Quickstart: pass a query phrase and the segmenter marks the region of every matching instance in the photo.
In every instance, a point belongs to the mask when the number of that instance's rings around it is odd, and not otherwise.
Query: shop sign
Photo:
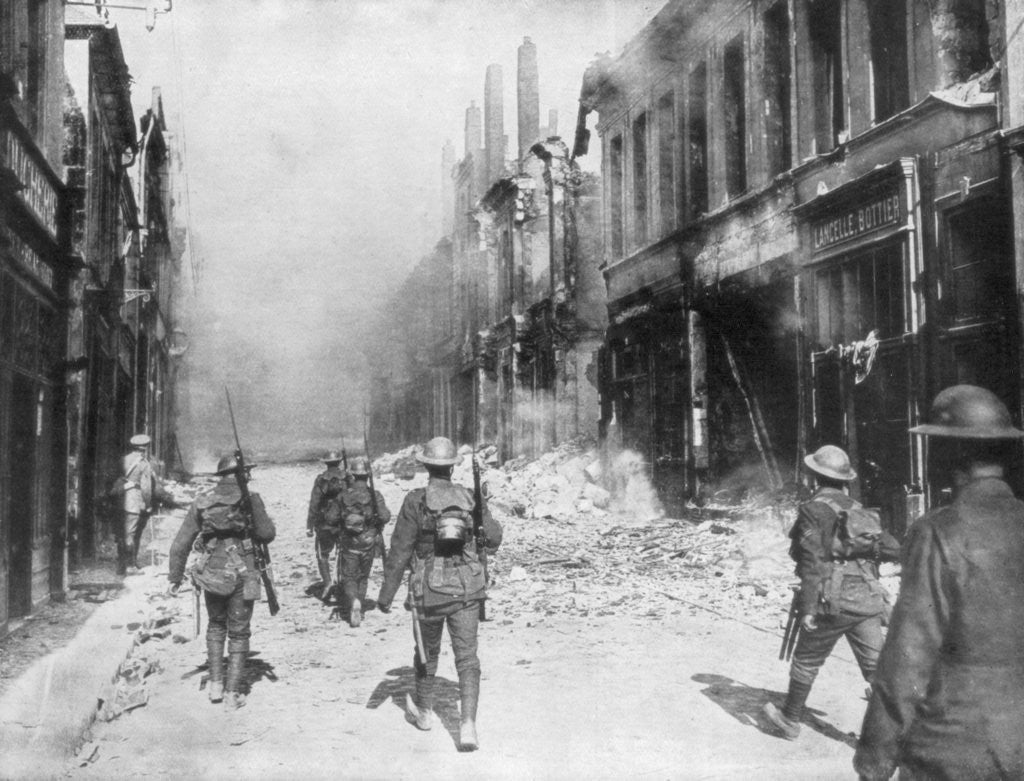
[[[3,153],[3,164],[12,171],[23,187],[18,193],[19,198],[40,221],[53,239],[57,237],[57,212],[58,194],[43,166],[36,161],[24,144],[11,130],[7,129],[0,140],[0,149]]]
[[[811,226],[813,250],[817,252],[887,227],[901,223],[901,202],[898,192],[890,191],[886,194],[860,205],[848,209],[839,215],[814,222]]]
[[[0,235],[9,248],[9,252],[17,262],[48,289],[52,291],[54,286],[54,276],[52,268],[24,240],[5,225],[0,225]]]

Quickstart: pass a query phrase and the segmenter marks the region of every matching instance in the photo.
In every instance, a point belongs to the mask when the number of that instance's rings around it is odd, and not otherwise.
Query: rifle
[[[344,468],[346,485],[348,485],[350,481],[349,469],[348,464],[347,454],[345,446],[345,438],[343,434],[342,439],[342,446],[341,451],[343,467]]]
[[[271,616],[277,615],[280,608],[273,579],[269,550],[266,543],[257,541],[253,534],[253,510],[251,497],[248,487],[248,473],[239,439],[229,391],[225,388],[231,422],[236,446],[235,454],[235,477],[242,496],[242,510],[246,520],[247,533],[253,546],[254,560],[256,568],[266,591],[268,605]]]
[[[378,548],[377,542],[382,538],[382,531],[379,526],[380,520],[378,505],[377,504],[372,462],[368,445],[368,439],[366,429],[366,420],[364,411],[364,450],[368,468],[368,484],[371,501],[371,506],[374,524],[377,528],[377,535],[374,541],[374,557]],[[386,558],[382,551],[381,557],[383,566]]]
[[[800,620],[799,597],[799,590],[794,587],[794,592],[779,654],[779,659],[785,661],[790,661],[799,634],[801,630]]]
[[[483,569],[485,586],[489,584],[486,542],[486,537],[483,525],[483,502],[479,464],[475,452],[471,454],[473,479],[474,486],[473,490],[474,506],[472,513],[473,521],[473,533],[475,540],[478,557]],[[479,619],[487,622],[486,597],[479,602]]]

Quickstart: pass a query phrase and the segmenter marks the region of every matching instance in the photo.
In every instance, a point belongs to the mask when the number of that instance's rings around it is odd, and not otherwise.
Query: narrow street
[[[851,778],[852,744],[864,706],[862,682],[844,647],[829,660],[812,695],[803,733],[794,743],[770,735],[759,726],[758,714],[765,701],[782,702],[788,667],[777,660],[779,635],[650,593],[638,593],[608,610],[572,611],[564,596],[540,601],[545,585],[538,567],[521,558],[537,521],[498,514],[506,530],[506,545],[492,561],[495,582],[488,608],[492,620],[481,628],[482,693],[479,720],[481,750],[470,755],[457,753],[458,707],[457,680],[449,647],[442,650],[437,719],[432,732],[419,732],[403,720],[402,703],[412,684],[412,636],[408,616],[398,601],[390,616],[371,610],[358,630],[330,619],[331,609],[304,592],[316,579],[311,540],[305,537],[306,501],[318,464],[257,468],[252,487],[263,496],[279,530],[272,548],[283,611],[271,619],[264,604],[257,604],[248,674],[252,689],[245,707],[233,713],[207,702],[202,686],[205,646],[202,641],[174,642],[191,636],[191,593],[165,599],[165,561],[145,569],[151,609],[175,615],[171,636],[136,646],[154,672],[145,679],[149,702],[108,722],[96,721],[91,737],[65,775],[78,778],[166,777],[367,778]],[[423,481],[422,472],[410,481],[378,480],[389,507],[396,514],[405,492]],[[380,567],[376,563],[369,593],[379,587]],[[525,569],[529,577],[509,578],[512,567]],[[167,546],[172,529],[165,529],[160,544]]]

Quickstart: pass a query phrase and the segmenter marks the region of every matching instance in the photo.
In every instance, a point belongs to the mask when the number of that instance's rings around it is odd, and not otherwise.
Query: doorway
[[[11,390],[9,459],[10,513],[9,552],[10,574],[8,616],[14,618],[30,614],[32,607],[33,531],[36,502],[35,466],[37,453],[36,440],[36,407],[34,382],[23,376],[14,373]]]

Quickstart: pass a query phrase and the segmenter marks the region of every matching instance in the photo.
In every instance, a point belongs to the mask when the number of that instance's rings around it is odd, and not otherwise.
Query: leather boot
[[[228,662],[225,687],[226,691],[225,701],[228,708],[235,709],[242,707],[245,703],[246,696],[242,689],[245,664],[249,648],[247,640],[239,640],[231,639],[228,644]]]
[[[432,710],[434,699],[434,676],[428,676],[418,677],[416,679],[416,686],[415,699],[411,694],[406,693],[406,720],[421,730],[431,730],[433,718]]]
[[[362,606],[361,601],[357,598],[352,601],[349,614],[349,622],[351,627],[355,628],[360,626],[362,618]]]
[[[475,725],[479,694],[480,670],[471,670],[460,675],[461,714],[459,740],[459,751],[466,752],[477,750],[479,745]]]
[[[317,563],[319,572],[323,585],[323,589],[321,593],[321,600],[325,603],[329,602],[332,583],[329,561],[325,558],[318,558]]]
[[[209,679],[208,684],[208,694],[210,702],[217,703],[223,701],[224,685],[224,655],[225,635],[210,629],[207,633],[207,644]]]
[[[762,711],[766,717],[779,731],[787,740],[794,740],[799,736],[805,703],[811,689],[811,684],[796,681],[791,679],[785,704],[781,711],[771,702],[765,704]]]

